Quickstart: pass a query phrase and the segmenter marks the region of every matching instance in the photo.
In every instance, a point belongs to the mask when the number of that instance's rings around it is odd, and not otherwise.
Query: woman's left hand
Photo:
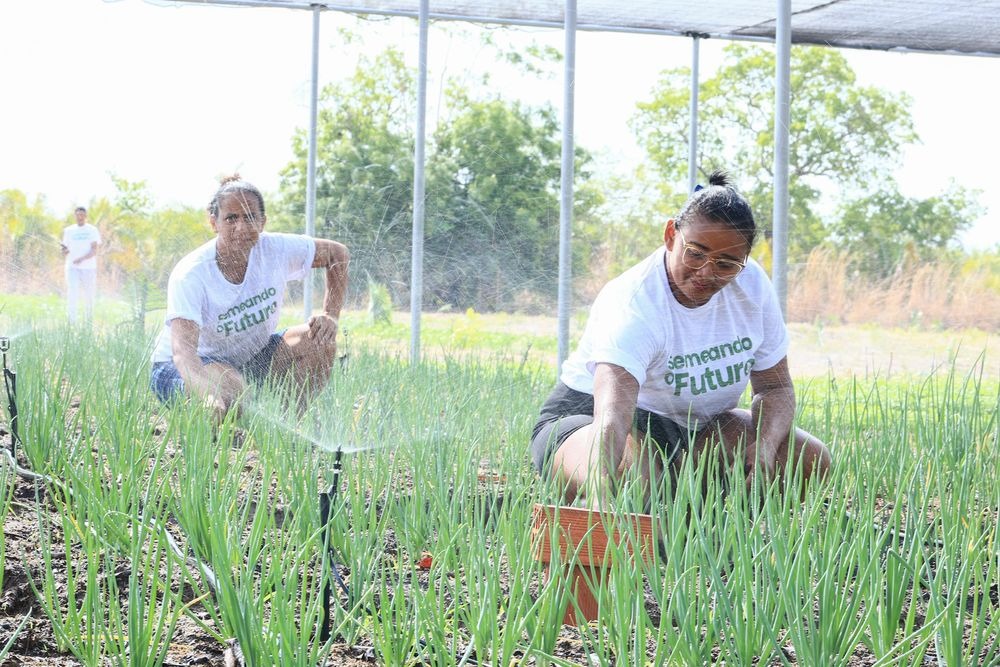
[[[763,484],[767,484],[775,478],[779,449],[786,446],[792,427],[795,410],[795,393],[788,369],[787,358],[782,358],[777,364],[765,370],[752,372],[751,379],[753,394],[751,405],[752,420],[756,427],[756,436],[746,447],[745,461],[748,489],[752,485],[754,476],[761,475]]]
[[[324,313],[311,316],[307,323],[309,328],[308,337],[320,344],[327,345],[335,343],[338,327],[338,322],[336,318]]]
[[[774,478],[776,462],[776,455],[775,448],[768,443],[763,442],[750,443],[746,448],[744,466],[747,487],[748,491],[753,486],[755,476],[762,476],[761,482],[764,487]]]

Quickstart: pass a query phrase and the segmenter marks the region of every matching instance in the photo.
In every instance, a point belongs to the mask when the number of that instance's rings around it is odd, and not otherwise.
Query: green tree
[[[829,235],[817,209],[822,184],[832,182],[847,190],[869,191],[869,183],[884,179],[884,174],[898,159],[901,146],[916,139],[908,109],[909,97],[859,85],[843,53],[823,47],[793,47],[791,61],[791,111],[789,171],[790,185],[790,257],[802,257]],[[769,232],[772,222],[774,118],[774,50],[736,43],[725,48],[725,61],[713,77],[700,83],[698,167],[703,176],[716,168],[725,168],[738,177],[762,229]],[[649,102],[641,103],[632,124],[652,161],[666,179],[680,184],[686,180],[689,88],[689,69],[675,69],[664,72]],[[684,197],[671,201],[675,211]]]
[[[560,166],[559,126],[551,108],[532,108],[498,98],[476,99],[463,87],[452,84],[445,97],[447,113],[428,141],[425,222],[425,295],[430,305],[491,310],[510,305],[521,291],[554,296],[556,288]],[[317,234],[340,240],[351,248],[354,297],[370,279],[390,287],[398,304],[408,289],[412,230],[414,80],[398,51],[391,49],[372,60],[363,60],[351,80],[325,88],[318,120],[317,183]],[[293,140],[294,161],[283,171],[277,227],[301,230],[305,186],[306,137],[300,131]],[[599,198],[594,189],[583,186],[577,193],[576,213],[583,231]],[[577,150],[578,177],[586,180],[587,153]],[[575,248],[575,261],[586,261],[587,243]]]
[[[432,299],[441,304],[495,311],[512,302],[516,294],[526,291],[551,297],[556,293],[557,273],[561,144],[559,126],[552,108],[533,108],[500,99],[474,100],[463,89],[452,92],[450,107],[462,110],[439,128],[434,137],[435,150],[428,183],[427,263],[435,268],[425,281]],[[594,196],[585,186],[576,196],[576,215],[585,218],[593,207]],[[584,181],[589,156],[583,149],[576,149],[576,168]]]
[[[413,150],[412,125],[414,89],[412,79],[398,50],[388,49],[373,60],[363,59],[351,79],[325,87],[320,97],[317,124],[316,235],[344,242],[351,250],[352,274],[361,279],[352,281],[352,293],[356,298],[366,283],[366,276],[395,289],[408,281],[412,210]],[[302,233],[305,215],[308,139],[305,131],[297,131],[293,139],[294,160],[282,171],[279,200],[274,215],[274,228]]]
[[[121,264],[130,272],[140,272],[151,284],[164,287],[171,271],[182,257],[212,237],[213,233],[208,222],[206,210],[197,207],[167,208],[156,208],[144,181],[132,182],[112,176],[116,191],[114,202],[113,216],[109,221],[109,226],[121,251]]]
[[[838,246],[847,250],[855,269],[867,275],[875,277],[887,277],[912,267],[915,263],[945,259],[958,251],[955,239],[982,213],[974,192],[954,185],[944,194],[924,199],[914,199],[903,196],[895,189],[880,190],[872,194],[846,203],[841,208],[839,217],[832,228]]]
[[[162,298],[170,272],[180,258],[212,236],[205,211],[190,207],[175,209],[157,209],[144,181],[132,181],[112,175],[115,194],[111,200],[101,198],[91,203],[90,211],[92,220],[101,230],[103,238],[101,252],[103,268],[112,284],[124,288],[139,312],[158,305]]]
[[[629,173],[622,175],[609,174],[592,186],[604,193],[601,204],[593,216],[600,221],[591,230],[598,243],[594,258],[587,266],[588,300],[592,300],[596,290],[646,256],[662,243],[665,223],[674,212],[666,208],[666,203],[671,197],[669,186],[648,170],[647,165],[639,164]]]
[[[30,202],[24,193],[16,189],[0,190],[0,292],[32,291],[39,284],[51,284],[54,277],[52,273],[56,267],[61,266],[62,256],[59,244],[64,223],[47,212],[44,198],[40,196]]]

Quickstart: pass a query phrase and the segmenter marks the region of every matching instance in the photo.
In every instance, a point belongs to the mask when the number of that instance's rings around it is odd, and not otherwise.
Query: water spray
[[[351,591],[338,569],[343,561],[342,555],[334,543],[334,531],[331,521],[335,513],[343,468],[343,456],[347,455],[384,448],[386,443],[370,442],[357,443],[353,436],[346,440],[339,438],[329,438],[318,425],[311,429],[304,426],[303,420],[292,423],[268,410],[261,404],[254,401],[246,401],[244,405],[254,416],[276,427],[285,433],[312,445],[321,451],[333,453],[333,459],[330,483],[326,490],[319,493],[319,504],[320,526],[323,535],[322,568],[328,571],[329,575],[323,587],[319,628],[319,640],[324,643],[330,640],[332,632],[331,609],[336,586],[349,600]],[[364,396],[353,406],[352,430],[356,435],[366,401]],[[428,442],[435,442],[443,438],[440,433]]]
[[[381,448],[386,446],[377,442],[355,443],[354,438],[350,438],[350,444],[345,443],[343,439],[331,437],[315,424],[313,428],[306,428],[302,419],[292,422],[285,416],[277,414],[263,403],[251,398],[245,398],[241,404],[244,412],[251,414],[254,419],[258,419],[279,429],[288,435],[308,443],[325,452],[332,453],[338,456],[342,454],[353,454]]]
[[[341,556],[333,541],[333,528],[331,522],[337,502],[343,466],[343,455],[378,449],[381,445],[374,443],[345,445],[343,441],[333,442],[323,435],[320,428],[307,429],[303,427],[301,422],[293,424],[267,410],[261,405],[248,402],[245,406],[258,418],[276,427],[287,434],[308,443],[322,451],[334,453],[329,487],[319,493],[320,526],[323,536],[322,567],[330,573],[323,587],[320,624],[320,641],[327,642],[331,636],[331,609],[334,592],[334,582],[344,595],[350,597],[349,589],[337,568],[340,564]]]

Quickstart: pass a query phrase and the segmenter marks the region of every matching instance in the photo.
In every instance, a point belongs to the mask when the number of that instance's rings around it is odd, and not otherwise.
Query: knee
[[[336,355],[337,348],[335,342],[331,342],[324,344],[317,344],[315,349],[313,362],[314,366],[318,372],[329,373],[332,368]]]
[[[805,472],[807,479],[815,477],[819,481],[825,480],[831,472],[833,464],[832,454],[822,442],[811,443],[811,447],[814,451],[808,466]]]
[[[745,449],[756,440],[756,432],[749,420],[745,418],[739,412],[731,411],[710,422],[699,434],[697,441],[697,450],[703,452],[714,451],[719,458],[720,463],[726,466],[735,465],[743,459]]]
[[[336,354],[336,343],[314,343],[304,348],[301,353],[295,361],[298,372],[310,376],[319,376],[326,377],[331,372]]]
[[[822,482],[829,476],[832,470],[833,462],[832,455],[825,444],[812,436],[797,439],[790,461],[799,471],[803,484],[812,481]]]

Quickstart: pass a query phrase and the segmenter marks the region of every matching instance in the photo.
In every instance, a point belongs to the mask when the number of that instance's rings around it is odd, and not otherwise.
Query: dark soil
[[[28,621],[16,639],[9,654],[0,666],[67,666],[80,664],[76,659],[59,650],[50,620],[45,616],[31,584],[40,585],[44,564],[39,537],[40,516],[47,516],[54,544],[62,544],[59,528],[59,518],[43,488],[26,479],[15,478],[12,504],[4,522],[3,536],[6,559],[0,603],[0,649],[4,646],[27,616]],[[238,647],[232,642],[220,642],[190,617],[184,616],[179,622],[174,632],[165,664],[169,667],[201,665],[241,665]],[[358,667],[379,664],[372,645],[364,643],[351,645],[335,644],[326,664]],[[579,629],[563,626],[555,651],[556,657],[581,665],[597,664],[587,654]],[[65,553],[59,552],[51,555],[56,572],[57,590],[65,598],[67,569]],[[875,658],[860,644],[848,665],[856,667],[874,664]],[[651,591],[646,588],[646,609],[654,623],[661,616]],[[191,611],[203,625],[212,627],[211,616],[202,608],[195,606]],[[128,571],[115,571],[123,598],[127,595]],[[416,569],[411,585],[428,586],[427,574]],[[786,641],[782,650],[790,664],[797,664],[794,648]],[[924,665],[938,665],[932,647],[925,657]],[[501,511],[503,496],[494,496],[493,512]],[[995,584],[989,593],[992,602],[997,603],[998,592]],[[391,535],[384,542],[390,550],[395,544]],[[495,493],[496,483],[492,480],[484,485]],[[724,656],[717,656],[718,664],[724,664]],[[195,595],[189,591],[187,602]],[[469,660],[466,664],[484,664]],[[777,659],[770,664],[781,664]]]

